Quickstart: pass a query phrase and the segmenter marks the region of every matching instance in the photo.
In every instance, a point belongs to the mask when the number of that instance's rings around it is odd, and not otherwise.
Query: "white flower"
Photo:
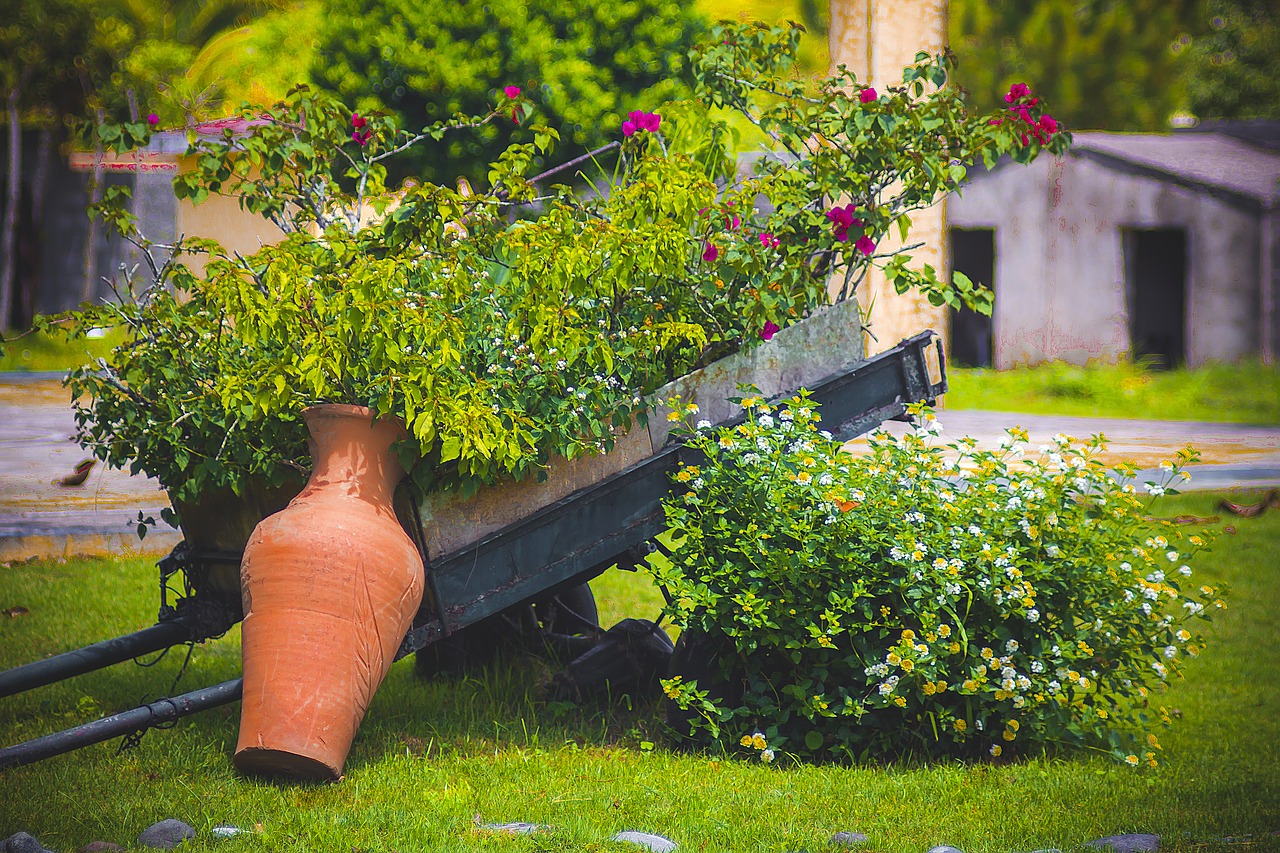
[[[767,748],[760,752],[760,760],[765,763],[771,763],[775,757],[773,749]]]
[[[1165,577],[1164,572],[1157,570],[1147,576],[1147,580],[1152,583],[1158,583],[1163,581]]]
[[[793,414],[788,410],[784,409],[780,411],[778,416],[781,421],[785,422],[793,420]]]
[[[709,420],[704,419],[697,422],[696,427],[699,430],[703,430],[710,429],[712,425]]]
[[[769,414],[764,414],[759,417],[757,421],[760,426],[766,428],[771,428],[774,424],[774,419]]]
[[[824,473],[819,478],[817,483],[821,486],[830,486],[833,482],[833,476],[829,473]]]
[[[1177,551],[1171,550],[1167,552],[1166,556],[1169,562],[1175,562],[1179,559],[1179,555]]]
[[[1058,557],[1060,554],[1060,548],[1055,543],[1050,545],[1046,546],[1046,554],[1050,557]]]
[[[1045,664],[1041,661],[1037,660],[1031,662],[1030,667],[1031,672],[1037,674],[1043,673],[1045,670]]]
[[[1191,576],[1192,572],[1191,568],[1187,565],[1183,565],[1179,567],[1178,571],[1182,576],[1187,577]]]
[[[1165,487],[1156,484],[1151,482],[1145,484],[1146,489],[1152,496],[1162,496],[1165,492]]]
[[[1151,667],[1162,679],[1166,677],[1167,671],[1166,667],[1161,662],[1152,662]]]
[[[1171,659],[1176,657],[1177,651],[1176,647],[1172,646],[1166,646],[1164,650],[1164,655],[1167,659]]]
[[[1034,608],[1032,608],[1027,611],[1026,616],[1027,621],[1033,623],[1038,621],[1040,617],[1038,610]]]
[[[1015,639],[1008,639],[1005,644],[1006,653],[1011,653],[1015,652],[1019,649],[1020,645]]]
[[[831,440],[833,437],[832,433],[826,430],[823,430],[818,433],[821,437],[827,440]]]

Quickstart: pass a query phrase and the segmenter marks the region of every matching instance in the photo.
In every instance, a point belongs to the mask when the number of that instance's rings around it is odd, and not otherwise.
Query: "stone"
[[[829,841],[833,845],[850,847],[862,844],[868,841],[868,837],[864,834],[859,832],[845,831],[840,831],[832,835]]]
[[[171,818],[157,822],[150,826],[141,833],[138,839],[138,845],[158,849],[174,849],[187,840],[195,838],[195,830],[189,825],[176,819]]]
[[[233,837],[247,831],[233,825],[220,825],[212,828],[209,832],[216,838],[223,839]]]
[[[11,853],[50,853],[37,839],[25,832],[17,832],[7,838],[2,849]]]
[[[664,837],[648,833],[633,831],[623,831],[613,835],[612,840],[634,844],[645,848],[656,853],[668,853],[677,849],[676,843]]]
[[[100,840],[89,843],[77,849],[77,853],[123,853],[126,848],[114,843]]]
[[[1086,843],[1085,847],[1101,850],[1110,850],[1114,853],[1151,853],[1159,850],[1159,836],[1151,834],[1123,834],[1097,839]]]
[[[959,849],[949,845],[939,845],[929,849],[926,853],[964,853]]]

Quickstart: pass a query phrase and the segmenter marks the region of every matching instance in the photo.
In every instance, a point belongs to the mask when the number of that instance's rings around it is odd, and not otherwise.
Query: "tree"
[[[1168,128],[1168,120],[1184,103],[1182,76],[1187,52],[1173,49],[1194,29],[1199,0],[951,0],[950,43],[959,60],[956,81],[969,90],[975,107],[985,110],[998,105],[1011,83],[1026,82],[1042,95],[1055,116],[1063,120],[1070,129],[1155,130]]]
[[[702,25],[688,4],[672,0],[334,0],[327,12],[327,22],[320,35],[315,80],[364,112],[389,112],[398,116],[403,126],[417,127],[461,113],[481,113],[506,86],[533,87],[540,121],[559,129],[563,140],[558,156],[569,157],[617,136],[623,112],[649,108],[681,92],[668,78],[681,75],[686,56]],[[450,182],[459,175],[483,178],[486,165],[518,131],[511,122],[480,139],[452,143],[445,159],[419,160],[411,167],[423,179]]]
[[[1192,113],[1203,118],[1241,119],[1280,118],[1280,76],[1277,72],[1280,59],[1280,10],[1273,0],[1209,0],[1206,26],[1202,35],[1188,40],[1190,64],[1187,83],[1188,101]]]

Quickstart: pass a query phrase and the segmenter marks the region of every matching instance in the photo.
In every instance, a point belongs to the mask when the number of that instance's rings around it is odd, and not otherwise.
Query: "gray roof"
[[[1105,165],[1252,203],[1268,211],[1280,207],[1280,152],[1253,145],[1219,132],[1174,133],[1168,134],[1138,133],[1078,132],[1073,134],[1073,152]]]

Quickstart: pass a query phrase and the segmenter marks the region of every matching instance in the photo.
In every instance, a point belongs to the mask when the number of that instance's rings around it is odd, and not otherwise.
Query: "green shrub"
[[[682,467],[675,479],[685,488],[666,502],[667,520],[677,544],[669,562],[654,566],[655,578],[672,596],[666,613],[708,649],[724,652],[663,683],[667,694],[691,719],[689,739],[769,759],[784,752],[803,759],[861,759],[906,755],[1006,758],[1056,745],[1100,749],[1129,764],[1155,764],[1160,746],[1151,730],[1170,721],[1156,697],[1205,642],[1185,626],[1221,608],[1223,590],[1193,583],[1189,563],[1208,543],[1146,513],[1150,497],[1169,491],[1195,453],[1189,449],[1166,467],[1165,481],[1146,483],[1147,495],[1097,460],[1103,437],[1081,443],[1065,435],[1035,453],[1025,453],[1026,433],[1014,427],[1000,451],[978,451],[972,439],[939,443],[937,421],[926,409],[917,413],[923,424],[900,439],[878,430],[864,455],[852,455],[818,427],[814,406],[803,394],[774,409],[756,396],[741,400],[747,420],[718,430],[700,422],[688,440],[706,456],[704,464]],[[701,684],[689,678],[706,662]]]

